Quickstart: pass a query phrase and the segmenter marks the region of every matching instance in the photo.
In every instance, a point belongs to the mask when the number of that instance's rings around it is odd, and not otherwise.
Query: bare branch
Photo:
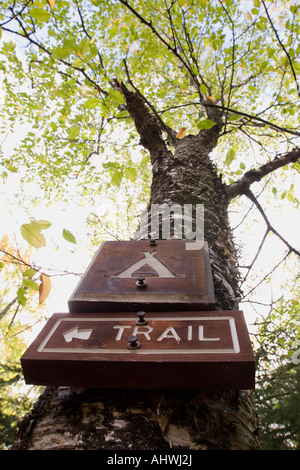
[[[30,3],[33,3],[33,0],[28,0],[22,7],[20,11],[14,14],[13,7],[9,7],[8,10],[10,10],[12,12],[13,16],[6,21],[0,24],[0,28],[17,18],[17,17],[22,15],[23,12],[27,7]]]
[[[278,267],[285,261],[290,254],[290,252],[287,252],[283,258],[264,276],[259,282],[258,284],[257,284],[246,293],[248,294],[243,295],[243,298],[245,298],[249,296],[253,291],[255,291],[258,286],[264,281],[274,272],[275,272]]]
[[[262,124],[265,126],[269,126],[273,129],[277,131],[294,135],[299,137],[300,136],[300,132],[293,129],[285,128],[277,125],[265,119],[241,111],[224,106],[213,103],[206,103],[206,107],[212,107],[220,109],[222,109],[224,113],[225,111],[231,113],[235,115],[239,115],[247,118],[254,123],[255,122]]]
[[[297,249],[290,245],[290,243],[272,226],[267,217],[263,209],[257,199],[254,195],[250,190],[248,187],[248,190],[244,193],[256,206],[258,210],[262,216],[267,226],[267,230],[268,232],[272,232],[286,245],[289,250],[289,253],[292,252],[296,254],[300,257],[300,253]]]
[[[251,170],[246,172],[239,180],[229,185],[227,189],[229,201],[236,197],[244,194],[248,197],[250,186],[255,182],[257,182],[267,175],[280,168],[288,164],[296,162],[300,157],[300,148],[295,148],[295,149],[281,156],[275,158],[271,161],[267,163],[256,169]]]
[[[244,277],[242,282],[245,282],[249,274],[249,273],[258,257],[260,252],[261,252],[263,246],[268,234],[270,231],[269,227],[267,227],[267,228],[261,242],[253,259],[249,266],[244,266],[248,271]]]

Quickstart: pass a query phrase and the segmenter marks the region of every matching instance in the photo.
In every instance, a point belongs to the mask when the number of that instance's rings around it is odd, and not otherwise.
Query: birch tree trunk
[[[258,418],[254,409],[250,391],[239,390],[235,391],[176,391],[105,390],[95,389],[77,391],[64,387],[47,387],[30,413],[20,420],[19,429],[12,450],[68,449],[151,450],[189,449],[196,450],[224,449],[229,450],[256,450],[261,448],[258,432],[259,426]],[[238,287],[238,274],[235,251],[227,214],[229,200],[227,190],[210,159],[209,154],[217,143],[221,125],[221,114],[213,116],[217,125],[209,130],[201,130],[198,135],[177,139],[173,131],[165,127],[158,117],[150,113],[138,93],[129,92],[123,84],[115,83],[116,88],[123,93],[129,113],[134,121],[143,146],[150,152],[153,174],[150,204],[201,203],[205,208],[205,238],[209,245],[217,308],[222,310],[237,309]],[[173,147],[173,152],[162,138],[162,131],[166,131]]]

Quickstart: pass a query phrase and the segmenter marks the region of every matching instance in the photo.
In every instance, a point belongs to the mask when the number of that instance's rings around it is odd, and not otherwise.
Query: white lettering
[[[205,338],[204,335],[204,329],[203,325],[199,325],[198,328],[198,335],[199,341],[218,341],[221,339],[219,338]]]
[[[147,326],[136,326],[133,331],[133,335],[138,335],[143,334],[146,338],[147,340],[151,340],[150,334],[153,330],[153,327]]]
[[[164,331],[157,339],[157,341],[161,341],[166,338],[172,338],[176,340],[178,342],[180,341],[180,337],[178,335],[176,331],[173,327],[169,327],[164,330]]]
[[[192,457],[193,456],[184,454],[184,455],[178,454],[180,455],[174,455],[164,454],[166,455],[161,455],[157,456],[155,455],[152,457],[151,464],[160,464],[158,465],[166,464],[170,465],[174,464],[178,466],[179,467],[184,465],[191,466],[192,462]]]
[[[137,467],[140,465],[142,457],[127,457],[119,456],[116,454],[115,453],[113,457],[108,457],[107,462],[107,464],[112,465],[110,464],[119,465],[134,465],[132,466]]]
[[[117,341],[121,340],[123,332],[126,328],[131,328],[131,326],[119,325],[113,326],[114,329],[119,329],[119,330],[115,339]]]
[[[159,342],[165,339],[175,339],[179,345],[181,339],[174,327],[170,326],[163,331],[157,339]],[[151,339],[150,333],[153,331],[153,327],[149,326],[140,326],[138,325],[133,328],[133,332],[132,334],[137,336],[142,335],[150,342]],[[220,337],[213,337],[209,338],[204,336],[204,325],[198,325],[198,341],[220,341]],[[118,331],[115,340],[120,341],[123,336],[123,332],[128,329],[133,327],[129,325],[116,325],[112,327]],[[192,342],[193,336],[193,325],[187,325],[187,340]]]

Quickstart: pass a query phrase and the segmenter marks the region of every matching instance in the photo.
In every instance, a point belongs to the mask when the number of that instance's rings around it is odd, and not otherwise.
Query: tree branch
[[[271,161],[263,165],[257,169],[255,169],[248,171],[237,181],[233,183],[228,186],[227,191],[229,201],[236,197],[244,194],[248,196],[250,186],[255,182],[257,182],[270,173],[288,164],[296,162],[300,157],[300,148],[295,148],[295,149],[281,156],[275,158]]]
[[[27,7],[30,3],[33,3],[33,0],[29,0],[22,6],[20,11],[14,14],[13,7],[8,7],[8,11],[9,10],[12,12],[13,16],[7,20],[0,24],[0,28],[17,18],[17,17],[22,15],[23,12]]]
[[[139,92],[132,92],[126,87],[124,83],[120,83],[115,78],[112,83],[114,88],[120,92],[124,97],[126,101],[126,106],[129,113],[135,124],[135,126],[140,137],[140,144],[149,150],[151,157],[156,158],[159,152],[163,154],[166,152],[170,153],[162,137],[162,127],[161,120],[155,115],[151,114],[145,103],[144,99]]]
[[[289,250],[289,253],[292,252],[296,254],[300,257],[300,252],[292,246],[287,241],[284,237],[282,237],[276,229],[272,226],[267,217],[263,209],[255,196],[251,191],[249,187],[245,193],[244,193],[256,206],[258,210],[262,216],[267,226],[267,232],[272,232],[286,245]]]
[[[243,298],[247,298],[252,292],[256,290],[257,287],[261,285],[261,283],[267,279],[271,274],[275,272],[278,267],[286,260],[290,253],[291,252],[287,252],[283,258],[266,274],[264,276],[260,281],[245,294],[244,293]]]
[[[223,112],[227,112],[231,113],[235,115],[239,115],[248,118],[251,122],[256,121],[261,124],[265,126],[269,126],[273,129],[277,131],[294,135],[299,137],[300,136],[300,132],[292,129],[282,127],[275,124],[271,122],[257,116],[254,116],[248,113],[243,112],[239,110],[234,109],[224,106],[213,103],[209,103],[207,102],[205,106],[208,107],[212,107],[223,110]],[[253,125],[257,125],[259,124],[255,124]]]
[[[16,296],[13,300],[9,302],[5,308],[1,311],[0,312],[0,320],[7,314],[12,306],[18,301],[18,297]]]
[[[169,139],[168,139],[170,144],[174,146],[175,146],[176,142],[176,135],[177,135],[176,131],[171,128],[165,124],[154,107],[142,94],[136,87],[132,81],[130,76],[126,59],[123,59],[124,64],[128,81],[135,91],[143,100],[151,110],[153,114],[156,118],[158,122],[158,124],[162,131],[165,131],[168,135]]]
[[[248,270],[243,279],[242,282],[243,283],[245,282],[254,264],[258,258],[259,254],[261,251],[263,247],[265,241],[269,232],[270,232],[269,226],[268,226],[263,237],[261,242],[253,259],[249,266],[243,266],[243,268],[245,268]]]

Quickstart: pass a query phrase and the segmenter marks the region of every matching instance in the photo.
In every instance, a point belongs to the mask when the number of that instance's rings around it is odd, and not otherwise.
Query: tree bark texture
[[[78,391],[63,387],[47,387],[30,413],[20,420],[18,433],[11,449],[43,449],[52,450],[56,449],[163,450],[177,449],[204,450],[213,449],[236,450],[256,450],[262,448],[258,435],[259,421],[254,409],[250,391],[218,391],[178,391],[102,390],[98,389]],[[155,114],[149,112],[138,93],[129,92],[124,85],[117,84],[118,89],[124,94],[129,111],[141,138],[141,144],[150,151],[153,173],[150,205],[166,203],[170,205],[177,203],[205,204],[205,238],[209,246],[214,283],[217,310],[237,309],[238,285],[238,273],[234,246],[227,216],[228,192],[209,157],[211,151],[217,143],[220,130],[219,124],[208,130],[203,130],[196,136],[190,135],[182,139],[176,139],[174,132],[166,127]],[[162,132],[166,132],[172,141],[172,152],[162,137]]]
[[[225,392],[221,391],[167,391],[97,390],[87,390],[80,393],[67,388],[47,387],[35,405],[32,411],[20,421],[18,434],[11,450],[99,450],[103,449],[116,450],[255,450],[261,448],[257,436],[258,425],[256,416],[253,410],[251,397],[248,391]]]

